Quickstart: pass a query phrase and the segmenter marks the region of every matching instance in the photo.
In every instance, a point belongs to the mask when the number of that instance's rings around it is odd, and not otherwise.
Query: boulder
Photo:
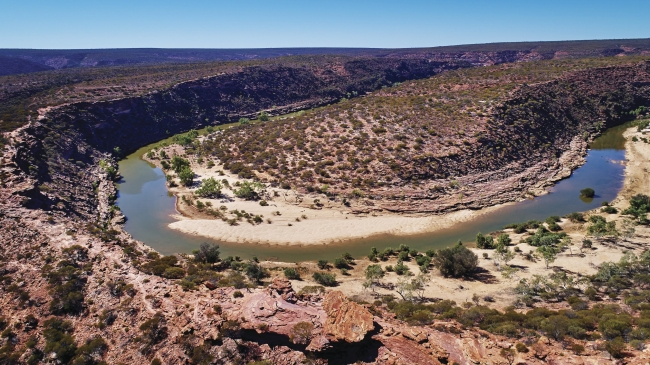
[[[366,308],[358,304],[348,300],[342,292],[338,291],[334,291],[327,294],[323,302],[323,308],[327,315],[324,327],[324,332],[337,340],[349,342],[358,342],[362,340],[368,332],[374,329],[373,316]]]
[[[286,301],[290,303],[296,303],[297,299],[295,293],[289,280],[285,278],[278,278],[280,277],[274,279],[272,284],[268,286],[272,294],[274,293],[276,294]]]
[[[312,323],[315,328],[315,333],[318,333],[327,315],[320,306],[307,302],[302,302],[298,304],[291,303],[282,298],[280,295],[276,295],[274,291],[266,290],[252,293],[246,293],[240,303],[228,309],[228,317],[239,318],[243,320],[242,326],[246,328],[254,329],[262,325],[268,326],[267,331],[283,335],[290,336],[295,325],[301,322],[305,322]]]

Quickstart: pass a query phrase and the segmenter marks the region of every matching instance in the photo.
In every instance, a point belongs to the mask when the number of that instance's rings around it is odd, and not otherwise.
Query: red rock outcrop
[[[296,303],[297,299],[296,295],[291,285],[290,281],[284,278],[278,278],[280,277],[274,279],[272,284],[269,286],[269,290],[273,293],[273,292],[278,295],[284,300],[291,303]]]
[[[300,322],[313,323],[315,332],[320,332],[327,315],[321,306],[315,303],[308,302],[292,303],[286,300],[273,289],[271,284],[271,287],[261,291],[254,292],[250,294],[247,293],[241,301],[236,303],[232,307],[231,317],[243,319],[242,328],[259,329],[261,324],[266,327],[266,331],[291,336],[293,327]],[[284,296],[293,291],[289,282],[289,287],[283,286],[285,289]],[[294,296],[288,296],[290,299]]]
[[[374,328],[373,318],[371,313],[367,309],[356,303],[349,301],[341,291],[334,291],[327,294],[323,302],[323,308],[327,314],[327,317],[324,328],[325,333],[338,340],[350,342],[357,342],[362,340],[368,332]]]

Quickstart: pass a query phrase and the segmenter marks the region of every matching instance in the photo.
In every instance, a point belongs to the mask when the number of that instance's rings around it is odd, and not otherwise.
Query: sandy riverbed
[[[352,214],[349,208],[344,206],[340,200],[330,201],[325,194],[298,194],[292,190],[268,187],[264,199],[268,202],[268,206],[261,206],[258,201],[248,201],[236,198],[231,188],[223,188],[223,197],[218,199],[199,199],[202,203],[210,202],[215,210],[223,206],[226,212],[234,210],[244,211],[252,215],[261,215],[265,218],[263,223],[255,225],[240,220],[236,226],[198,212],[181,199],[177,200],[177,209],[180,213],[175,218],[179,220],[168,226],[185,233],[213,238],[220,241],[291,245],[304,245],[333,243],[385,234],[398,235],[410,235],[430,232],[446,228],[492,212],[503,205],[495,206],[479,210],[463,210],[441,215],[411,216],[382,212],[376,212],[368,214]],[[204,164],[200,165],[190,158],[197,185],[190,188],[180,187],[169,188],[178,196],[190,196],[192,191],[196,189],[200,180],[212,177],[218,180],[226,179],[232,187],[240,178],[224,171],[220,164],[208,169]],[[166,147],[167,155],[182,154],[179,146]],[[152,163],[159,165],[160,160],[151,160]],[[322,206],[314,205],[316,198]],[[353,204],[364,204],[356,200]]]

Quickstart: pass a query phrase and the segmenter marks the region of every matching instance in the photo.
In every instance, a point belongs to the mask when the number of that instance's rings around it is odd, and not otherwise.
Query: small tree
[[[254,283],[259,284],[263,278],[268,276],[267,270],[263,268],[257,263],[253,261],[249,261],[245,266],[245,273],[249,280]]]
[[[558,253],[558,249],[552,245],[545,245],[538,247],[537,251],[540,253],[545,262],[546,268],[547,269],[549,268],[549,264],[554,262],[557,257]]]
[[[621,358],[623,355],[623,350],[624,352],[626,346],[624,340],[620,337],[616,337],[615,339],[608,341],[605,342],[605,347],[606,351],[610,354],[611,357],[616,358]]]
[[[404,277],[403,277],[399,279],[398,280],[395,289],[402,299],[402,300],[406,300],[410,301],[413,300],[413,288],[409,279]]]
[[[566,316],[562,315],[554,315],[549,317],[542,322],[542,329],[545,333],[557,341],[561,340],[566,334],[568,330],[569,326],[569,320]]]
[[[593,245],[593,243],[591,240],[587,239],[583,239],[580,249],[581,249],[581,253],[583,249],[591,249]]]
[[[287,279],[292,280],[300,280],[300,275],[298,271],[294,268],[285,268],[284,270],[284,274]]]
[[[619,234],[614,221],[607,222],[605,218],[601,216],[595,215],[589,218],[589,221],[594,224],[589,226],[587,230],[588,234],[593,236],[597,238],[604,236],[616,236]]]
[[[194,192],[199,196],[208,198],[217,197],[221,195],[221,191],[223,187],[222,183],[211,177],[203,180],[202,179],[201,186]]]
[[[190,164],[188,160],[178,156],[174,156],[171,161],[171,168],[177,173],[178,173],[185,167],[189,168]]]
[[[593,198],[595,195],[595,190],[591,188],[585,188],[579,191],[582,197],[591,198]]]
[[[401,296],[403,300],[413,301],[416,297],[420,299],[423,299],[424,292],[426,284],[429,280],[428,276],[420,272],[415,278],[411,279],[404,277],[399,279],[395,287],[396,292]]]
[[[510,236],[506,233],[500,234],[497,240],[497,245],[509,246],[511,243],[512,242]]]
[[[460,277],[469,275],[476,270],[478,263],[478,256],[464,246],[460,242],[455,247],[442,249],[433,257],[434,266],[435,265],[445,277]]]
[[[203,263],[210,263],[210,264],[218,262],[220,253],[219,249],[219,245],[212,243],[203,242],[198,250],[193,250],[194,257],[195,261]]]
[[[349,269],[350,267],[347,260],[343,258],[338,258],[334,260],[334,267],[340,269]]]
[[[327,269],[329,265],[327,260],[321,259],[322,260],[318,260],[317,265],[319,269],[323,270]]]
[[[506,246],[502,243],[498,243],[495,249],[494,260],[497,264],[499,272],[501,269],[501,261],[506,265],[511,260],[515,257],[515,254]]]
[[[178,176],[182,185],[187,186],[191,186],[193,183],[193,181],[195,174],[189,167],[184,167],[178,172]]]
[[[235,190],[234,193],[237,197],[242,198],[248,200],[254,200],[259,198],[259,192],[263,189],[263,185],[257,182],[244,181],[244,182],[240,184],[239,189]]]
[[[561,245],[560,243],[561,248],[568,248],[570,251],[570,255],[573,256],[572,250],[573,244],[572,239],[571,237],[567,235],[562,240]]]
[[[383,278],[385,273],[379,264],[373,264],[375,265],[370,265],[366,268],[365,272],[366,282],[364,283],[364,287],[370,287],[374,293],[376,286],[381,278]]]
[[[622,223],[621,232],[621,234],[626,241],[633,237],[635,233],[635,222],[629,219],[624,219]]]
[[[328,273],[324,272],[315,272],[312,276],[313,279],[318,283],[324,286],[335,286],[337,285],[336,278],[335,274]]]
[[[430,277],[421,272],[415,278],[411,280],[411,287],[413,291],[414,295],[416,295],[420,300],[424,299],[424,292],[426,287],[426,283],[430,282]]]
[[[493,237],[489,235],[485,237],[482,233],[478,233],[476,237],[476,242],[477,248],[482,249],[491,249],[493,246]]]
[[[270,120],[269,114],[265,111],[261,111],[258,118],[259,120],[265,122]]]

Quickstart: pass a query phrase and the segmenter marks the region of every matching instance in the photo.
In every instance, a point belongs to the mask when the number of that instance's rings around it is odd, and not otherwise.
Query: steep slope
[[[545,61],[454,71],[426,80],[411,82],[352,101],[345,102],[284,121],[231,128],[201,146],[198,153],[219,158],[226,168],[246,176],[256,174],[263,180],[278,184],[287,183],[303,191],[322,191],[333,197],[338,196],[359,201],[354,204],[357,210],[385,209],[394,211],[439,212],[464,208],[476,208],[519,199],[570,173],[579,164],[588,140],[605,127],[617,124],[630,117],[629,112],[650,102],[648,63],[599,68],[588,62],[570,62]]]

